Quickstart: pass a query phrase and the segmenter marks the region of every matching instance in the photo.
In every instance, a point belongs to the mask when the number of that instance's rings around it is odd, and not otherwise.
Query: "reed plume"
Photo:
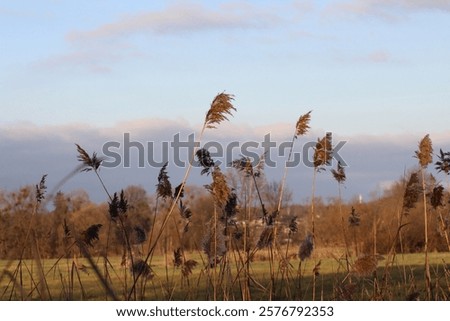
[[[442,185],[438,185],[436,186],[435,186],[430,194],[430,202],[432,206],[435,210],[439,207],[443,206],[444,191],[444,187]]]
[[[94,224],[89,227],[84,231],[82,233],[82,237],[83,237],[82,241],[87,245],[93,247],[93,243],[95,240],[99,240],[99,233],[100,229],[102,226],[102,224]]]
[[[357,213],[355,208],[353,207],[352,206],[351,212],[348,218],[349,225],[352,227],[355,227],[360,225],[361,219],[359,214]]]
[[[41,203],[45,198],[45,193],[47,189],[46,182],[47,173],[44,175],[43,175],[39,183],[35,187],[36,193],[35,198],[37,203]]]
[[[413,172],[410,176],[410,177],[407,183],[403,198],[403,213],[404,215],[408,215],[410,211],[410,210],[414,208],[416,203],[417,202],[422,191],[420,184],[419,177],[417,172]]]
[[[234,100],[234,96],[226,93],[222,92],[215,97],[211,104],[210,108],[207,113],[205,119],[205,128],[216,128],[216,124],[217,125],[224,121],[228,121],[228,116],[232,116],[232,111],[236,111],[235,107],[233,106],[232,101]]]
[[[225,206],[228,201],[231,192],[226,181],[225,175],[221,171],[219,167],[215,167],[212,172],[212,176],[213,182],[209,185],[205,186],[208,191],[212,194],[215,202],[219,207]]]
[[[432,163],[433,151],[432,142],[429,136],[429,134],[428,134],[424,136],[424,138],[420,141],[419,145],[419,149],[415,152],[415,156],[419,161],[419,163],[422,168],[427,168],[428,164]]]
[[[148,280],[153,278],[154,276],[153,270],[151,268],[148,263],[141,259],[137,259],[132,265],[131,268],[131,272],[135,275],[139,275],[143,277]]]
[[[167,168],[168,162],[166,162],[160,170],[158,177],[158,184],[156,185],[157,189],[156,190],[157,196],[164,199],[173,197],[172,196],[172,187],[167,172]]]
[[[124,193],[123,189],[120,194],[120,198],[115,192],[110,202],[108,203],[109,207],[109,213],[111,220],[115,222],[119,217],[125,216],[128,210],[128,202],[125,198]]]
[[[82,163],[80,167],[76,169],[76,171],[80,170],[81,172],[85,172],[94,171],[101,184],[103,189],[107,195],[110,200],[112,200],[112,196],[111,196],[102,179],[99,174],[99,169],[102,163],[103,159],[98,157],[96,152],[93,152],[92,157],[78,144],[74,144],[76,145],[78,154],[77,159]],[[73,172],[63,180],[60,184],[70,178],[75,172]]]
[[[215,163],[213,159],[212,159],[208,150],[204,148],[202,148],[198,150],[197,149],[196,156],[201,167],[203,167],[202,172],[201,170],[201,175],[207,174],[208,175],[212,172],[215,166]]]
[[[311,119],[311,112],[313,111],[310,111],[305,114],[300,116],[296,124],[296,129],[294,137],[297,138],[298,136],[302,136],[306,134],[309,130],[310,128],[309,124]]]
[[[440,154],[438,155],[437,156],[439,160],[435,163],[435,169],[439,172],[443,172],[447,175],[449,175],[450,173],[450,152],[443,152],[441,148],[440,150]]]
[[[318,140],[314,149],[314,157],[313,155],[314,162],[314,166],[317,171],[319,171],[323,170],[323,166],[327,166],[331,164],[332,156],[332,134],[331,132],[327,132],[325,136],[321,139],[318,139]]]
[[[338,161],[336,170],[334,169],[331,170],[331,172],[333,176],[338,183],[338,184],[342,184],[345,182],[346,178],[345,170],[340,161]]]
[[[221,218],[221,220],[228,223],[232,223],[234,219],[239,212],[239,210],[238,199],[234,189],[231,189],[231,190],[229,194],[228,199],[224,207],[223,214]]]
[[[232,167],[245,174],[246,177],[260,177],[263,173],[265,162],[265,154],[262,154],[256,161],[256,159],[252,161],[249,157],[242,156],[242,157],[231,162],[230,164]]]
[[[75,144],[77,147],[78,154],[77,159],[85,166],[80,170],[85,172],[93,170],[97,171],[101,165],[102,161],[102,159],[98,157],[96,152],[93,152],[92,158],[79,144]]]

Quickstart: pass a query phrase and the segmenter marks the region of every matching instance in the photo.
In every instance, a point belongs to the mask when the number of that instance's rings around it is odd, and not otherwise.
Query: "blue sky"
[[[319,136],[328,130],[350,141],[364,135],[382,141],[385,136],[393,142],[400,142],[406,138],[415,142],[427,133],[441,140],[448,150],[450,102],[450,0],[420,0],[240,1],[44,1],[8,1],[0,0],[0,132],[5,133],[2,139],[30,139],[23,132],[39,133],[47,137],[57,129],[58,135],[74,142],[79,137],[72,137],[74,127],[105,132],[112,128],[130,132],[145,122],[163,127],[175,121],[198,129],[213,97],[223,91],[234,94],[237,111],[232,121],[243,133],[259,133],[292,127],[300,114],[313,110],[312,126]],[[12,180],[3,172],[4,181]]]

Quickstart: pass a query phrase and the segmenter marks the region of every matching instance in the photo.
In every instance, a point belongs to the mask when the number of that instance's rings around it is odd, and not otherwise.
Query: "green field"
[[[274,278],[271,278],[271,269],[269,261],[259,259],[251,262],[248,269],[249,275],[245,278],[245,271],[232,260],[227,264],[218,265],[216,269],[205,269],[200,255],[193,253],[191,257],[199,262],[189,276],[183,276],[180,269],[174,267],[170,257],[158,256],[153,258],[151,265],[153,276],[138,283],[135,297],[129,295],[133,281],[130,271],[120,265],[120,258],[112,258],[107,266],[109,277],[107,282],[111,287],[117,300],[133,299],[144,300],[231,300],[241,300],[245,298],[252,300],[400,300],[426,299],[426,288],[424,282],[423,254],[408,254],[396,256],[392,264],[386,269],[386,259],[379,259],[376,272],[363,276],[353,272],[348,274],[345,261],[334,258],[314,258],[305,261],[299,266],[299,260],[293,259],[287,264],[276,263],[272,268]],[[73,259],[58,260],[42,260],[42,273],[40,273],[37,262],[30,260],[23,261],[20,269],[17,261],[0,261],[0,300],[112,300],[104,285],[87,260],[78,259],[76,268]],[[450,298],[450,270],[447,262],[450,262],[450,253],[430,253],[430,263],[432,276],[433,298],[442,300]],[[104,258],[96,258],[95,262],[103,277],[105,272]],[[222,270],[223,265],[228,268]]]

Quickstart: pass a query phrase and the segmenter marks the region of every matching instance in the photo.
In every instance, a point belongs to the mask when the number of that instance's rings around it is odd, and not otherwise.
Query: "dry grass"
[[[194,149],[180,185],[173,189],[168,172],[168,162],[163,165],[157,178],[154,212],[149,226],[137,224],[130,219],[131,206],[124,192],[110,193],[99,174],[103,159],[76,144],[80,164],[76,171],[95,173],[108,197],[108,222],[91,224],[78,230],[63,218],[65,253],[54,261],[42,260],[33,223],[46,197],[45,175],[36,186],[33,209],[18,262],[4,262],[0,270],[0,295],[3,300],[55,299],[72,300],[144,300],[148,299],[171,300],[299,300],[307,299],[344,300],[383,300],[406,299],[448,300],[450,291],[449,256],[428,253],[428,204],[438,213],[450,249],[444,218],[440,210],[445,209],[445,189],[441,184],[429,184],[424,173],[433,160],[433,146],[428,134],[422,139],[415,154],[419,162],[421,178],[418,171],[411,174],[404,187],[404,194],[399,206],[396,235],[392,236],[387,262],[380,267],[381,256],[376,255],[376,233],[386,222],[373,223],[373,237],[359,232],[363,224],[359,211],[352,207],[346,223],[342,214],[341,187],[348,179],[340,161],[330,172],[339,185],[339,213],[341,217],[344,247],[322,248],[315,227],[315,220],[320,218],[315,212],[315,182],[317,173],[324,172],[332,162],[333,150],[331,132],[317,140],[314,150],[313,176],[310,218],[304,215],[299,224],[298,215],[287,215],[282,203],[288,163],[290,162],[295,140],[310,130],[311,110],[298,118],[280,186],[271,203],[267,194],[260,193],[264,178],[265,154],[255,161],[243,156],[231,164],[241,176],[240,184],[231,185],[206,148]],[[185,188],[195,157],[202,168],[201,175],[210,175],[211,183],[204,186],[210,194],[211,207],[203,215],[202,244],[195,244],[196,252],[187,252],[188,231],[194,215],[189,206],[190,197],[185,197]],[[397,252],[399,242],[401,249],[403,221],[423,195],[425,251],[423,255],[410,255]],[[199,140],[206,129],[213,129],[229,118],[236,109],[233,105],[234,95],[220,93],[213,100],[205,117]],[[450,154],[441,150],[435,169],[448,175]],[[110,235],[114,235],[121,254],[110,253]],[[347,235],[348,228],[352,230],[355,253],[352,258]],[[106,237],[106,247],[96,248],[102,232]],[[364,252],[362,242],[374,242],[373,250]],[[293,241],[300,229],[304,232],[302,241]],[[32,254],[32,260],[24,260],[25,248]],[[419,259],[420,265],[410,263],[413,259]],[[180,216],[172,215],[176,207]],[[163,255],[155,255],[158,247]]]

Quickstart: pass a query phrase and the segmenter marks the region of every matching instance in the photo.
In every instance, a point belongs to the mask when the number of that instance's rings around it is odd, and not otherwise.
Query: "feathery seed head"
[[[331,164],[332,158],[332,134],[331,132],[327,132],[325,136],[321,139],[318,139],[318,140],[314,149],[314,166],[317,171],[319,171],[323,170],[322,166],[326,166]]]
[[[306,134],[310,128],[309,124],[311,117],[311,112],[313,111],[309,111],[309,112],[305,114],[300,116],[296,124],[296,132],[295,137],[301,136]]]
[[[208,176],[213,169],[215,165],[215,163],[213,159],[212,159],[208,150],[204,148],[200,149],[196,151],[196,156],[198,160],[198,161],[203,168],[202,172],[201,170],[201,175],[205,174],[205,172]]]
[[[360,216],[356,211],[354,207],[353,206],[349,217],[348,220],[350,227],[355,227],[360,225],[361,220]]]
[[[93,243],[95,240],[99,240],[99,233],[100,229],[102,226],[102,224],[94,224],[89,227],[84,231],[82,233],[83,238],[83,242],[87,245],[93,247]]]
[[[136,260],[131,268],[132,272],[133,272],[137,275],[141,275],[143,277],[147,279],[152,279],[154,276],[153,270],[151,268],[144,260],[140,259]]]
[[[216,124],[217,125],[224,121],[228,120],[228,116],[232,116],[232,111],[236,111],[236,110],[231,101],[234,100],[234,96],[223,92],[217,95],[212,102],[210,108],[207,113],[205,119],[205,124],[206,128],[216,128]]]
[[[346,178],[344,167],[342,166],[340,161],[338,161],[336,170],[332,169],[331,172],[333,176],[338,183],[338,184],[342,184],[345,182]]]
[[[97,157],[97,153],[95,151],[92,156],[91,158],[85,150],[80,146],[80,145],[76,144],[78,153],[77,159],[81,162],[82,162],[84,166],[81,170],[87,172],[92,170],[97,171],[101,165],[103,159]]]
[[[439,208],[437,207],[443,206],[444,188],[442,185],[438,185],[434,187],[432,193],[431,191],[430,200],[431,204],[434,209]]]
[[[225,205],[229,199],[230,191],[225,176],[221,171],[219,167],[214,167],[212,174],[213,183],[209,185],[205,185],[206,189],[210,191],[213,196],[216,203],[218,205],[221,207]]]
[[[422,189],[419,182],[419,177],[417,172],[413,172],[410,176],[409,180],[408,180],[404,194],[403,201],[403,211],[404,215],[408,215],[411,209],[413,209],[422,191]]]
[[[440,150],[440,154],[438,155],[437,155],[439,160],[435,163],[435,169],[439,172],[443,172],[448,175],[450,174],[450,152],[443,152],[441,148]]]
[[[432,163],[432,155],[433,151],[432,142],[429,136],[429,134],[428,134],[424,136],[424,138],[420,141],[419,146],[419,150],[415,152],[415,157],[418,158],[420,166],[425,169],[428,165],[428,164]]]
[[[36,196],[35,196],[37,203],[41,203],[42,201],[45,197],[45,192],[47,188],[46,184],[46,180],[47,174],[46,174],[44,175],[43,175],[40,181],[40,183],[35,186],[36,190]]]
[[[162,198],[164,199],[172,197],[172,188],[171,184],[169,180],[169,176],[167,174],[166,167],[167,169],[168,162],[166,162],[161,169],[158,176],[158,184],[156,185],[157,189],[157,196]]]

